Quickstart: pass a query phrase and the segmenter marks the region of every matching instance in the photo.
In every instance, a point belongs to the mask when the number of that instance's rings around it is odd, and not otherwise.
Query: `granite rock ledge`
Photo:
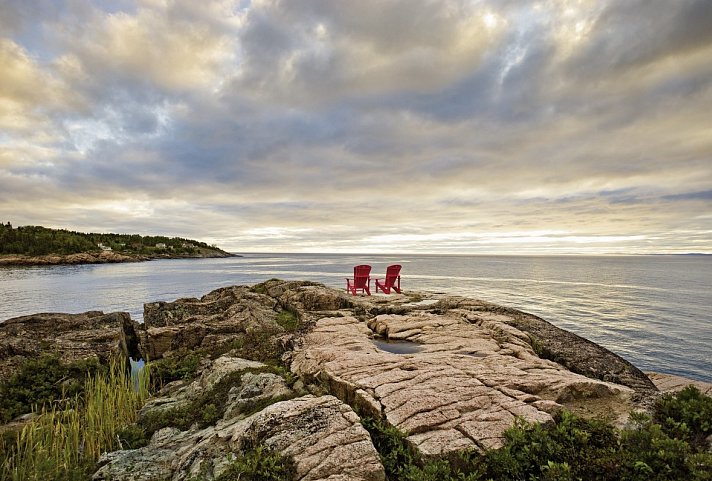
[[[201,361],[195,378],[170,384],[146,405],[141,415],[186,404],[226,376],[241,380],[227,392],[225,413],[214,425],[199,429],[197,424],[184,431],[170,426],[155,432],[148,447],[105,454],[94,479],[183,480],[205,471],[215,478],[225,469],[226,459],[243,451],[247,443],[259,442],[294,460],[299,480],[345,480],[381,481],[385,475],[377,453],[358,416],[374,416],[405,432],[410,445],[426,456],[448,456],[462,449],[486,450],[501,447],[504,433],[519,416],[531,422],[551,423],[555,412],[565,408],[584,416],[606,416],[615,423],[624,423],[630,411],[653,399],[659,391],[643,372],[604,348],[529,314],[478,300],[432,293],[408,293],[386,296],[352,296],[313,282],[272,280],[255,286],[234,286],[218,289],[201,297],[145,304],[143,325],[131,320],[127,313],[41,314],[0,322],[0,376],[8,376],[22,361],[50,351],[70,360],[116,353],[158,359],[200,353]],[[290,372],[291,381],[267,370],[244,344],[266,333]],[[253,401],[271,405],[251,414],[242,408]],[[358,463],[349,462],[357,452]]]

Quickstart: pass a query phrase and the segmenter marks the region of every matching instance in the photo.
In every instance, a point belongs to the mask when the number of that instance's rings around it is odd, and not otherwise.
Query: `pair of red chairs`
[[[353,279],[346,278],[347,285],[346,290],[356,296],[359,289],[360,290],[371,296],[370,287],[370,277],[371,265],[359,265],[354,267],[354,274]],[[376,293],[380,290],[384,293],[390,294],[391,289],[395,290],[397,293],[401,293],[400,276],[401,265],[392,265],[387,268],[385,278],[382,283],[380,279],[375,279]]]

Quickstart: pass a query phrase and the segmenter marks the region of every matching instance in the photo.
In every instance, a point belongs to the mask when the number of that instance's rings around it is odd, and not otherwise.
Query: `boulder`
[[[269,296],[273,297],[282,305],[297,313],[306,314],[334,311],[351,308],[355,305],[353,297],[348,295],[343,291],[327,288],[322,284],[302,281],[292,281],[270,280],[261,285]]]
[[[100,461],[101,467],[91,478],[96,481],[183,481],[199,475],[207,479],[214,479],[227,470],[231,460],[255,446],[263,446],[292,460],[296,469],[296,479],[303,481],[385,481],[385,474],[378,455],[370,440],[369,434],[361,425],[357,416],[351,408],[332,396],[317,397],[309,395],[290,400],[278,402],[245,419],[232,418],[223,419],[215,425],[199,431],[180,431],[171,427],[156,432],[148,446],[134,450],[117,451],[103,455]]]
[[[276,321],[277,315],[282,309],[278,302],[270,296],[255,292],[246,286],[234,286],[215,290],[199,299],[191,298],[179,299],[173,302],[153,302],[144,305],[144,323],[146,331],[144,342],[146,351],[150,359],[158,359],[170,351],[205,349],[212,349],[226,345],[242,336],[249,331],[268,331],[277,334],[283,330]]]
[[[216,385],[229,375],[243,373],[233,387],[227,391],[226,416],[231,417],[238,416],[246,404],[273,398],[275,399],[293,394],[292,390],[287,386],[283,378],[272,373],[259,371],[266,370],[268,366],[263,363],[225,355],[218,358],[208,364],[197,378],[191,381],[180,381],[171,383],[164,387],[158,395],[150,399],[143,407],[140,412],[141,416],[148,416],[157,411],[163,411],[185,405],[206,394],[214,391]]]
[[[129,355],[137,358],[141,356],[137,333],[140,329],[139,325],[131,319],[128,313],[118,312],[106,314],[99,311],[91,311],[80,314],[44,313],[9,319],[0,324],[0,379],[8,378],[26,359],[34,359],[45,353],[58,353],[63,361],[69,362],[88,359],[97,359],[105,363],[112,355],[127,359]]]

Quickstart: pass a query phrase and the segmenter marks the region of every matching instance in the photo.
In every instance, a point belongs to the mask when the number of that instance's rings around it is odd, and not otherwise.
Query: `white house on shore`
[[[110,246],[106,246],[102,244],[104,243],[98,243],[97,246],[103,251],[112,251],[112,249]]]

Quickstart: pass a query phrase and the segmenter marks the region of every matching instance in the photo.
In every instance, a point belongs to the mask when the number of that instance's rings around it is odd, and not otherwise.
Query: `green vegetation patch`
[[[632,414],[632,427],[619,431],[604,421],[584,419],[568,412],[562,412],[551,426],[532,424],[519,420],[505,434],[505,446],[498,450],[491,450],[482,455],[475,452],[463,452],[447,460],[425,460],[408,447],[405,434],[381,422],[366,418],[361,421],[369,432],[384,464],[388,481],[533,481],[612,481],[616,480],[639,481],[712,481],[712,455],[700,440],[710,430],[708,412],[712,399],[689,387],[679,393],[663,396],[656,406],[652,417],[641,414]]]
[[[148,396],[148,370],[139,373],[138,388],[123,362],[113,362],[105,369],[86,377],[80,395],[76,395],[70,402],[63,406],[56,403],[43,407],[34,418],[24,425],[15,439],[9,441],[0,436],[0,479],[16,481],[41,481],[50,480],[63,481],[88,480],[96,468],[95,464],[101,453],[111,451],[117,447],[117,435],[136,419],[137,411]]]
[[[269,295],[266,286],[268,283],[278,281],[276,282],[281,282],[281,279],[273,278],[270,279],[261,283],[256,284],[251,287],[250,290],[252,292],[265,295]]]
[[[83,393],[85,380],[89,374],[94,374],[107,367],[102,367],[97,360],[78,361],[69,363],[62,362],[58,354],[43,354],[39,358],[27,360],[12,377],[0,383],[0,424],[8,422],[20,415],[38,410],[46,405],[71,399]]]
[[[151,379],[153,383],[152,390],[158,390],[164,385],[177,380],[190,380],[196,377],[201,357],[201,353],[194,351],[190,352],[180,352],[173,356],[164,358],[150,362],[151,375]]]
[[[166,252],[178,254],[193,254],[198,252],[202,249],[213,250],[220,250],[215,246],[210,246],[203,242],[177,237],[155,236],[143,236],[135,234],[91,233],[83,233],[61,229],[52,229],[39,226],[22,226],[15,228],[8,222],[4,224],[0,223],[0,254],[17,254],[35,256],[54,254],[66,255],[100,250],[99,244],[114,251],[129,254],[140,254],[147,255]]]
[[[293,332],[299,329],[301,326],[298,315],[296,313],[289,310],[283,310],[277,314],[276,321],[282,328],[289,332]]]
[[[415,466],[415,463],[420,461],[418,454],[407,446],[406,435],[393,427],[380,420],[364,416],[361,420],[363,426],[370,434],[373,443],[376,449],[379,452],[388,480],[405,479],[404,474],[411,466]]]
[[[653,421],[658,423],[666,434],[672,437],[685,440],[696,448],[703,448],[706,442],[706,438],[712,434],[712,398],[704,394],[692,384],[676,394],[665,394],[657,401]]]
[[[234,350],[234,355],[241,358],[253,360],[276,366],[280,365],[282,356],[287,348],[279,342],[278,336],[283,333],[275,329],[264,328],[246,331],[243,335],[231,342],[229,346],[230,350]]]
[[[117,448],[122,450],[133,449],[137,449],[146,446],[150,440],[150,438],[143,427],[136,423],[124,427],[117,432]]]
[[[291,459],[284,457],[262,445],[259,445],[248,450],[232,462],[226,471],[221,474],[215,481],[291,481],[296,476],[296,470],[294,464]]]

